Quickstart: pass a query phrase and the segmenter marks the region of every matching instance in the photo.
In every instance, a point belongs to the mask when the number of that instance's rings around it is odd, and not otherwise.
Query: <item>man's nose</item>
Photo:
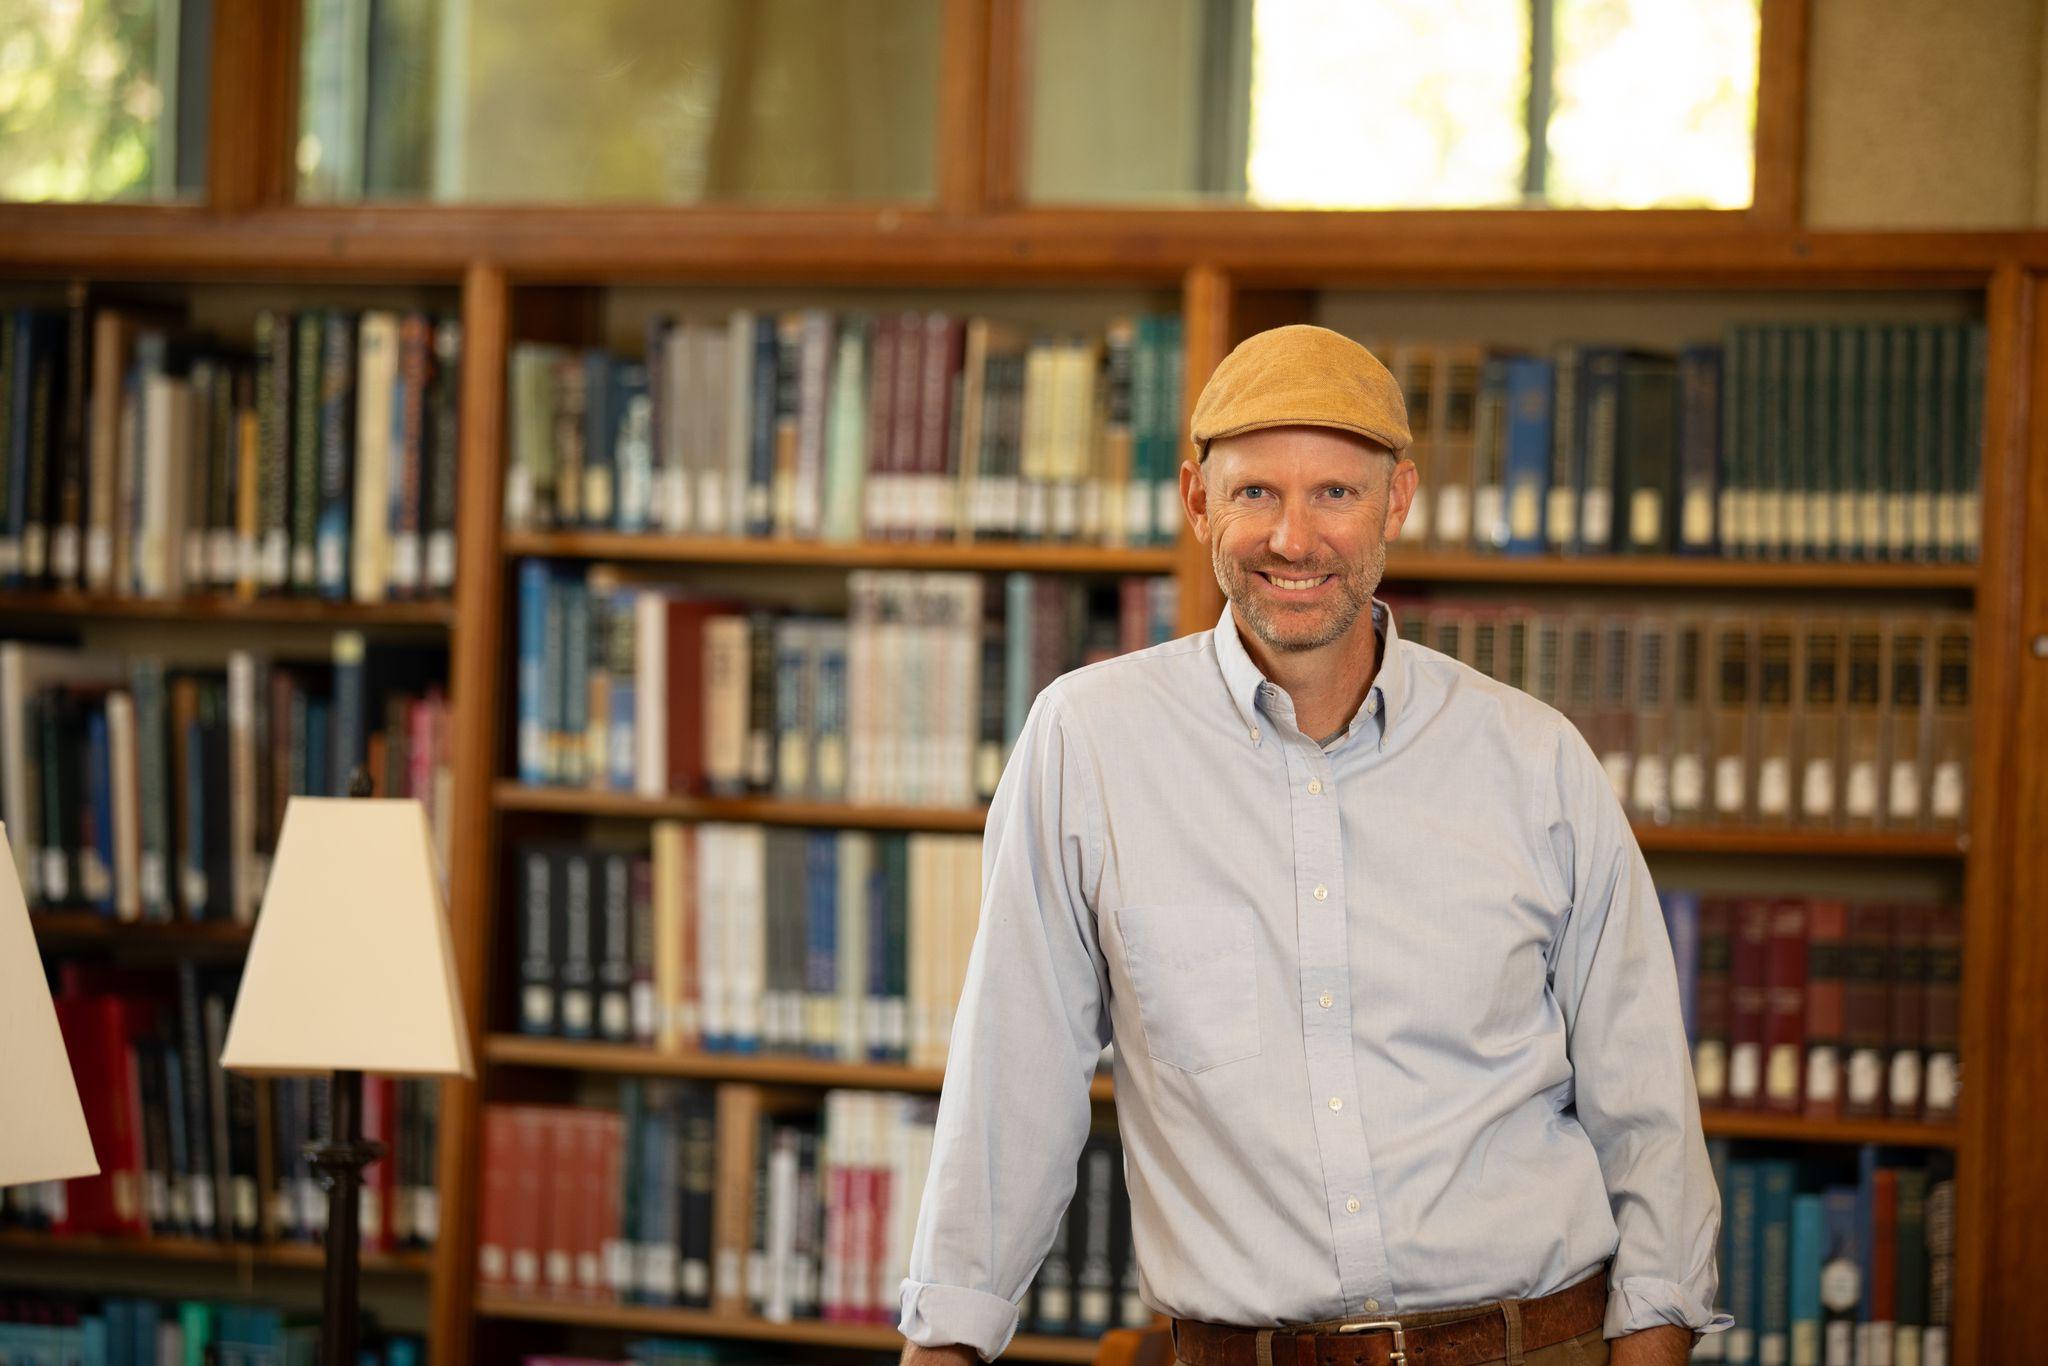
[[[1283,503],[1279,517],[1269,537],[1269,548],[1275,556],[1290,561],[1300,560],[1308,553],[1315,540],[1308,510],[1298,505]]]

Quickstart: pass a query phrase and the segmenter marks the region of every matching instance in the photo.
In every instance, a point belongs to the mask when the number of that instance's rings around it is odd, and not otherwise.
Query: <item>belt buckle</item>
[[[1394,1341],[1389,1361],[1391,1366],[1404,1366],[1407,1360],[1403,1327],[1399,1321],[1390,1318],[1343,1323],[1335,1331],[1339,1335],[1386,1330],[1391,1330]]]

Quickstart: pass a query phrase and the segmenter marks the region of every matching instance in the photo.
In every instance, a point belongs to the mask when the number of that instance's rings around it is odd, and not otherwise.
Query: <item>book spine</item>
[[[324,319],[320,354],[318,424],[318,509],[315,536],[317,589],[323,597],[338,598],[347,596],[350,582],[351,500],[354,461],[358,435],[354,428],[356,371],[355,320],[347,314],[330,311]]]

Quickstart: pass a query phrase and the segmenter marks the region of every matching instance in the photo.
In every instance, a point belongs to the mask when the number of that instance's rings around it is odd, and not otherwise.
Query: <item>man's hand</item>
[[[898,1366],[980,1366],[980,1355],[973,1347],[961,1345],[929,1347],[907,1342]]]
[[[1690,1359],[1693,1337],[1690,1330],[1673,1325],[1665,1325],[1622,1336],[1611,1341],[1609,1361],[1610,1366],[1686,1366]]]

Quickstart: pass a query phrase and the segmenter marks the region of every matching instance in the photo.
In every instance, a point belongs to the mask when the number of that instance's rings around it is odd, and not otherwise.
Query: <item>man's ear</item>
[[[1198,541],[1206,545],[1209,538],[1206,483],[1201,465],[1194,461],[1183,461],[1180,472],[1180,483],[1183,506]]]
[[[1410,512],[1419,481],[1419,471],[1414,462],[1404,457],[1398,457],[1390,476],[1387,513],[1383,531],[1383,540],[1391,542],[1396,539]]]

